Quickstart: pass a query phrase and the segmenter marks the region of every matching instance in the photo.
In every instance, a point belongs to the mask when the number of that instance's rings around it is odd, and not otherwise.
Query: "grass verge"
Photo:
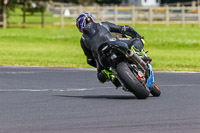
[[[0,29],[0,65],[38,66],[70,67],[90,67],[86,62],[86,58],[80,46],[80,40],[81,34],[77,30],[75,26],[68,25],[64,29],[56,28],[47,28],[43,29],[39,28],[16,28]],[[146,43],[145,50],[149,50],[148,56],[152,57],[153,61],[152,63],[154,70],[196,71],[200,71],[200,32],[200,28],[196,27],[193,28],[191,27],[182,28],[178,27],[169,28],[160,26],[156,27],[139,26],[135,27],[136,31],[145,37]]]

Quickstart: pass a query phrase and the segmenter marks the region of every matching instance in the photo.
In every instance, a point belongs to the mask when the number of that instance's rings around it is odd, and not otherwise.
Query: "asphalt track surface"
[[[120,88],[116,90],[111,83],[101,84],[96,80],[96,71],[65,68],[13,67],[2,67],[0,69],[0,133],[127,133],[131,132],[136,133],[200,133],[200,73],[164,72],[155,72],[155,79],[162,93],[160,97],[150,97],[144,100],[138,100],[131,93],[125,92]]]

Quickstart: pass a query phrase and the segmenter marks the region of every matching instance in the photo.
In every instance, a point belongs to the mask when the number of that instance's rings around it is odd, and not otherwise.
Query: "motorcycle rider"
[[[93,16],[88,13],[84,13],[79,15],[79,16],[76,20],[76,25],[78,29],[82,34],[82,36],[80,42],[85,55],[87,56],[87,63],[92,66],[97,68],[98,74],[97,72],[97,76],[100,82],[103,83],[111,80],[116,87],[120,87],[121,85],[117,78],[115,77],[114,76],[112,72],[104,68],[98,61],[97,52],[100,45],[104,43],[124,43],[137,54],[145,61],[147,62],[151,62],[151,58],[147,57],[143,49],[145,42],[143,37],[137,33],[134,29],[127,25],[120,26],[109,22],[105,22],[95,23],[94,20]],[[130,36],[132,38],[129,38],[121,39],[117,37],[112,35],[111,33],[117,33]]]

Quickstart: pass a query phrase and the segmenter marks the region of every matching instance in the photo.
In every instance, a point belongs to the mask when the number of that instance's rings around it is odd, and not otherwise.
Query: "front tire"
[[[145,85],[143,85],[133,73],[128,66],[127,63],[123,62],[122,62],[117,65],[117,72],[120,79],[126,88],[127,89],[131,92],[139,99],[145,99],[149,96],[149,92],[146,88]]]
[[[150,87],[150,93],[155,97],[159,97],[161,93],[161,92],[158,87],[155,83],[153,83],[153,87]]]

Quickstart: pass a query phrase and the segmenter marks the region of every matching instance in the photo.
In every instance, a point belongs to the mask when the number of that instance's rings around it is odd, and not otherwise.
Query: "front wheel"
[[[145,85],[143,85],[133,73],[128,66],[127,63],[123,62],[122,62],[117,65],[117,72],[120,79],[126,88],[127,89],[131,92],[139,99],[144,99],[148,97],[149,96],[149,92],[146,88]]]
[[[148,88],[150,89],[150,93],[155,97],[159,97],[161,93],[161,91],[160,91],[158,86],[154,83],[153,82],[153,87]]]

